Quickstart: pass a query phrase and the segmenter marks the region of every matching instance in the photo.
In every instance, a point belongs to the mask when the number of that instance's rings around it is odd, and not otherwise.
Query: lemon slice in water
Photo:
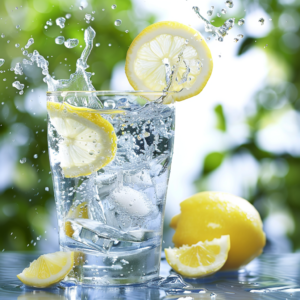
[[[71,271],[74,265],[74,252],[57,252],[53,253],[42,255],[36,260],[31,263],[29,267],[24,269],[23,272],[17,275],[18,279],[25,284],[29,286],[37,287],[41,288],[46,287],[59,282]]]
[[[127,53],[125,70],[128,79],[130,83],[135,90],[143,90],[162,91],[166,86],[166,74],[165,63],[167,62],[170,66],[174,66],[178,61],[178,56],[185,46],[183,53],[181,62],[179,65],[178,70],[175,74],[177,78],[174,78],[170,91],[182,91],[171,96],[176,100],[179,101],[189,98],[198,94],[203,90],[212,73],[213,65],[211,53],[204,39],[199,32],[192,28],[181,23],[168,21],[169,22],[159,22],[145,28],[133,41]],[[189,74],[185,77],[188,66],[190,70]],[[186,77],[186,81],[180,80]]]
[[[230,248],[230,241],[229,234],[218,239],[215,239],[211,241],[199,242],[191,246],[187,246],[185,245],[179,248],[173,248],[165,249],[166,259],[169,264],[175,271],[184,276],[193,278],[194,277],[200,277],[208,275],[213,273],[219,270],[225,263],[227,259]]]
[[[113,126],[96,111],[90,109],[74,107],[66,103],[62,104],[53,102],[48,102],[47,107],[51,123],[55,128],[62,139],[59,143],[59,155],[60,165],[63,171],[65,177],[70,178],[89,175],[105,166],[113,160],[116,154],[117,146],[117,138]]]

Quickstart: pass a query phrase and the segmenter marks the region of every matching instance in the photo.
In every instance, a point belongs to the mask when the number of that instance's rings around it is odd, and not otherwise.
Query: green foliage
[[[33,37],[35,42],[27,51],[38,50],[44,57],[48,57],[50,69],[50,73],[61,79],[68,78],[75,70],[76,62],[82,51],[80,45],[84,45],[82,28],[93,27],[97,34],[94,43],[101,43],[100,47],[95,47],[88,61],[90,68],[87,70],[96,74],[91,78],[96,89],[108,89],[114,66],[119,62],[125,60],[127,50],[133,39],[141,29],[154,20],[153,16],[141,18],[134,13],[131,0],[100,1],[96,0],[89,1],[89,6],[81,11],[71,0],[18,0],[14,1],[2,0],[0,4],[0,36],[2,32],[6,36],[0,39],[0,58],[5,58],[5,63],[0,69],[0,82],[0,155],[4,155],[1,150],[8,146],[6,154],[7,160],[13,163],[11,179],[8,171],[8,184],[0,190],[0,225],[2,229],[0,243],[0,250],[35,250],[34,244],[30,242],[40,235],[44,235],[45,225],[50,223],[49,207],[53,206],[54,200],[53,190],[48,157],[46,112],[44,107],[46,102],[46,86],[42,79],[41,69],[31,66],[24,68],[24,76],[16,75],[8,70],[24,58],[21,48],[25,46],[29,38]],[[54,38],[62,34],[66,38],[76,38],[80,41],[79,46],[69,50],[63,45],[55,45]],[[73,16],[66,22],[66,26],[63,30],[55,24],[56,18],[64,16],[69,12]],[[15,79],[25,84],[25,94],[20,96],[12,84]],[[96,19],[87,25],[83,19],[86,13],[91,14]],[[117,27],[113,24],[116,19],[122,19],[122,25]],[[52,19],[53,25],[44,28],[48,19]],[[111,10],[111,4],[117,4],[117,9]],[[25,157],[27,161],[21,165],[20,160]],[[2,173],[7,171],[0,164],[0,169]],[[15,47],[16,43],[20,43],[20,47]],[[15,28],[20,24],[20,29]],[[129,33],[124,32],[129,29]]]
[[[226,131],[226,120],[224,114],[222,105],[217,105],[214,110],[217,118],[217,123],[216,128],[224,132]]]

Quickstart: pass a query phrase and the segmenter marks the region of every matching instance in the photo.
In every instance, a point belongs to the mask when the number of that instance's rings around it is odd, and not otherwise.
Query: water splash
[[[66,19],[64,17],[60,17],[56,19],[56,23],[60,28],[64,28],[65,27],[65,23]]]
[[[200,14],[200,10],[199,7],[195,6],[194,5],[193,9],[197,15],[205,24],[205,31],[208,32],[212,33],[213,37],[217,37],[216,38],[219,42],[223,42],[224,38],[228,33],[228,31],[232,29],[234,25],[235,19],[233,18],[226,20],[222,26],[218,27],[213,26],[209,21]]]
[[[12,84],[12,86],[19,90],[23,90],[24,88],[24,84],[23,84],[18,81],[14,81]]]
[[[69,39],[64,42],[65,47],[69,48],[73,48],[77,46],[79,43],[78,39]]]
[[[59,45],[64,44],[65,40],[64,36],[59,36],[55,38],[55,43]]]
[[[32,38],[30,38],[25,46],[25,49],[28,49],[33,43],[34,45],[34,39]]]
[[[16,75],[23,75],[23,68],[21,64],[22,63],[16,63],[15,68],[13,70]]]
[[[0,67],[5,63],[5,59],[2,59],[1,57],[0,62]]]

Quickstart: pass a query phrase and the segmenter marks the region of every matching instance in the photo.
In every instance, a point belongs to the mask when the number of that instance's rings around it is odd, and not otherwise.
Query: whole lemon
[[[191,245],[208,240],[210,241],[223,235],[230,235],[230,239],[231,247],[228,255],[228,259],[222,269],[225,270],[232,270],[237,269],[247,264],[253,259],[261,254],[266,241],[262,226],[262,222],[259,214],[252,204],[246,200],[228,193],[216,192],[201,192],[187,199],[180,204],[181,208],[181,214],[174,216],[169,225],[176,231],[173,237],[173,241],[176,247],[180,247],[183,245]]]

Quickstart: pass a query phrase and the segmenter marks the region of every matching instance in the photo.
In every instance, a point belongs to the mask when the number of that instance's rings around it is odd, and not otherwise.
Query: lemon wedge
[[[162,91],[167,85],[165,63],[167,62],[172,66],[176,65],[180,52],[184,49],[181,62],[178,67],[175,77],[169,91],[181,91],[180,93],[176,93],[172,96],[177,102],[194,96],[198,94],[203,90],[211,75],[213,67],[213,63],[211,53],[204,39],[199,32],[192,28],[183,24],[176,22],[166,21],[168,22],[159,22],[149,26],[142,31],[133,41],[127,53],[125,69],[127,77],[130,83],[135,90],[143,90]],[[185,82],[181,80],[187,70],[187,65],[190,71]]]
[[[221,238],[210,241],[200,242],[191,246],[187,246],[185,245],[179,248],[173,248],[165,249],[166,260],[173,269],[180,274],[184,276],[193,278],[198,277],[209,275],[217,271],[222,268],[225,263],[227,259],[228,253],[230,249],[230,240],[229,235],[223,236]]]
[[[116,154],[117,146],[117,138],[113,126],[96,111],[91,109],[74,107],[66,103],[47,102],[47,108],[51,122],[62,139],[59,143],[59,155],[60,165],[66,178],[71,178],[89,175],[105,166],[113,160]]]
[[[29,286],[37,287],[42,288],[47,287],[60,281],[71,271],[74,265],[74,252],[57,252],[53,253],[42,255],[36,260],[33,261],[28,268],[25,268],[22,273],[18,274],[17,276],[20,281]]]

